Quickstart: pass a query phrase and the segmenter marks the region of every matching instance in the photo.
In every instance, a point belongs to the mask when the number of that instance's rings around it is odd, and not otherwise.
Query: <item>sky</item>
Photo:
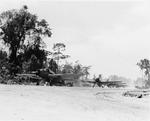
[[[59,0],[21,0],[0,0],[0,13],[6,10],[13,9],[13,8],[20,9],[25,3],[28,7],[30,12],[38,15],[39,19],[46,19],[50,26],[52,30],[52,37],[44,40],[47,44],[47,49],[51,50],[53,44],[58,42],[62,42],[66,45],[66,49],[65,53],[71,55],[71,58],[67,61],[74,61],[79,60],[80,63],[87,66],[89,65],[92,66],[90,72],[91,72],[91,76],[101,74],[105,77],[116,74],[117,75],[124,76],[128,78],[135,79],[142,75],[140,70],[136,64],[142,59],[146,58],[150,59],[150,9],[150,4],[148,1],[140,0],[105,0],[88,0],[70,0],[72,1],[63,0],[59,1]]]

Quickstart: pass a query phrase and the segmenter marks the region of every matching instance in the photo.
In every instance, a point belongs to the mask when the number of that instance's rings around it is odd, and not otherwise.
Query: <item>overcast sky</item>
[[[21,8],[22,5],[26,4],[31,12],[37,14],[41,19],[43,18],[47,20],[49,24],[52,29],[53,36],[46,41],[47,45],[47,49],[51,49],[53,43],[60,42],[64,42],[67,46],[66,50],[66,54],[70,54],[71,56],[70,60],[77,60],[84,65],[92,65],[91,74],[97,74],[102,73],[105,78],[109,75],[116,74],[121,76],[125,76],[133,79],[141,75],[141,71],[139,69],[136,64],[139,60],[145,58],[150,59],[150,4],[146,1],[138,0],[140,1],[132,0],[131,1],[123,0],[122,2],[115,0],[105,0],[107,1],[102,0],[91,2],[85,0],[79,1],[71,0],[72,2],[61,0],[64,2],[55,2],[51,0],[28,0],[24,1],[20,0],[0,0],[0,12],[10,9],[15,8]]]

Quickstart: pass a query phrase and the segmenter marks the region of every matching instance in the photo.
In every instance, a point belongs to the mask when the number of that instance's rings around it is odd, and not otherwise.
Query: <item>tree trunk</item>
[[[12,49],[11,47],[11,52],[9,58],[9,62],[11,65],[10,64],[10,69],[9,70],[11,75],[15,75],[18,71],[17,65],[18,67],[17,53],[17,49],[13,47]]]
[[[10,52],[9,62],[12,63],[17,64],[17,48],[13,47],[10,48],[11,54]]]

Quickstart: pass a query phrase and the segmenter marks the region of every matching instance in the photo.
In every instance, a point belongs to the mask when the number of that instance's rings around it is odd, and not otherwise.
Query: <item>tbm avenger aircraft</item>
[[[50,70],[51,69],[45,68],[44,69],[40,69],[36,71],[34,71],[29,74],[16,74],[20,79],[21,80],[25,81],[24,77],[25,78],[27,78],[26,81],[27,79],[29,83],[36,83],[36,85],[46,84],[47,85],[54,86],[52,85],[59,86],[73,86],[73,82],[81,75],[77,74],[73,74],[69,73],[63,74],[57,74]]]
[[[91,83],[94,85],[92,86],[93,88],[97,85],[99,87],[103,87],[101,88],[106,87],[110,87],[108,88],[117,87],[115,88],[122,87],[126,87],[127,86],[126,83],[125,83],[121,81],[109,81],[109,79],[106,80],[108,81],[102,81],[102,75],[100,74],[98,78],[94,79],[92,80],[94,81],[83,81],[86,82]]]

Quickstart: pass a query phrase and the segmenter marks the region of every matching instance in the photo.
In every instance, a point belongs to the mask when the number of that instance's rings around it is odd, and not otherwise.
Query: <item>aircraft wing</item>
[[[108,81],[104,82],[100,82],[103,84],[113,84],[122,83],[122,81]]]
[[[93,80],[85,80],[87,81],[82,80],[82,82],[89,83],[95,83],[95,81]]]
[[[111,81],[107,82],[101,82],[102,85],[111,86],[123,87],[127,86],[127,84],[121,81]]]
[[[117,87],[122,86],[124,87],[125,85],[126,87],[126,83],[125,83],[121,81],[108,81],[104,82],[99,82],[103,85],[109,86],[107,85],[112,86],[119,86]],[[83,81],[81,82],[88,83],[95,83],[95,81],[93,80],[86,80],[88,81]]]
[[[15,74],[19,77],[25,78],[26,77],[36,79],[40,79],[40,77],[35,74]]]

